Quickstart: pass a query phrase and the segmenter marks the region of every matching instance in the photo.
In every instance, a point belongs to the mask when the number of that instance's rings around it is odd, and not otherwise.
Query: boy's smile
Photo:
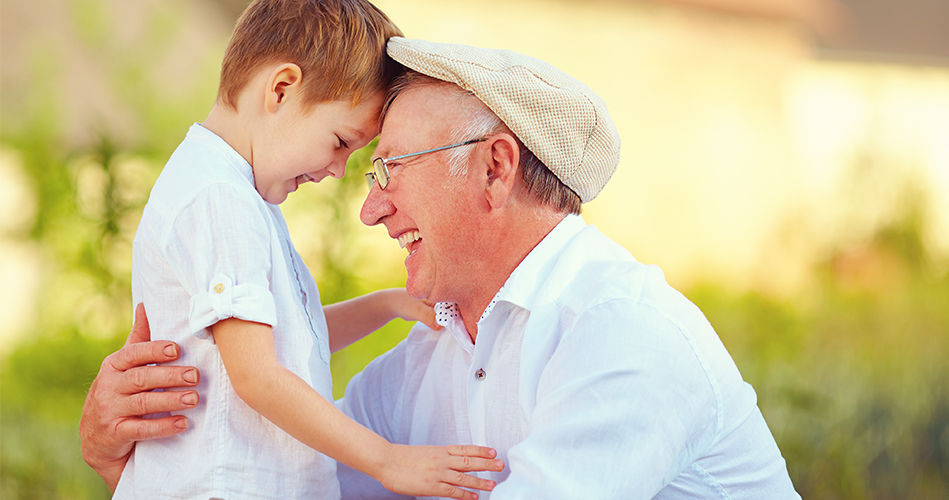
[[[349,100],[330,101],[317,104],[307,111],[294,102],[289,102],[280,110],[272,116],[272,122],[263,134],[265,138],[254,147],[252,163],[257,190],[265,201],[274,204],[282,203],[290,193],[295,191],[305,182],[319,182],[328,175],[340,179],[345,173],[347,161],[352,152],[368,144],[379,132],[378,118],[384,97],[380,91],[353,108]]]
[[[299,186],[305,183],[310,182],[318,183],[323,178],[316,178],[307,173],[303,174],[295,178],[296,187],[295,187],[290,191],[292,192],[299,188]]]

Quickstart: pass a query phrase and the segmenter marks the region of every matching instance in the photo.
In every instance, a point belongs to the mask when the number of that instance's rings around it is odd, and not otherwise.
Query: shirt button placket
[[[487,372],[482,368],[472,369],[479,365],[475,364],[468,369],[468,413],[472,443],[482,445],[486,445],[486,437],[485,392],[489,386],[484,381]],[[479,475],[479,477],[487,478],[487,476]]]

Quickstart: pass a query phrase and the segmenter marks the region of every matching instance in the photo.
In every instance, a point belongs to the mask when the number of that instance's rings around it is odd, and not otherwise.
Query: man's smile
[[[420,234],[418,230],[410,230],[403,233],[397,237],[399,243],[401,248],[405,248],[410,245],[414,242],[421,239]],[[409,251],[410,255],[414,250],[410,246]]]

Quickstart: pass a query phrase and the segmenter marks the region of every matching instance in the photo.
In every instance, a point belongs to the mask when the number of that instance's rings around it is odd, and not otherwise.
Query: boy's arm
[[[443,496],[460,499],[473,500],[478,496],[457,486],[487,490],[494,488],[494,482],[467,475],[462,472],[481,470],[500,470],[504,465],[493,459],[495,450],[476,446],[451,446],[447,447],[394,445],[346,416],[297,376],[279,364],[275,355],[272,327],[262,324],[231,318],[215,323],[211,328],[232,385],[243,401],[276,425],[310,447],[373,477],[394,492],[419,496]]]
[[[437,330],[442,328],[436,324],[433,306],[409,296],[403,287],[378,291],[323,307],[329,331],[329,341],[331,352],[335,352],[361,339],[397,317],[410,321],[421,321],[431,328]]]

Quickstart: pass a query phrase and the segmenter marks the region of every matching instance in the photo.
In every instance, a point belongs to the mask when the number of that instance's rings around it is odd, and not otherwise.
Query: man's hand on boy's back
[[[143,419],[143,415],[194,408],[198,402],[197,391],[150,392],[155,389],[196,386],[201,376],[195,367],[167,366],[146,366],[150,364],[172,361],[180,357],[179,345],[169,341],[150,341],[150,332],[143,304],[138,304],[133,328],[124,347],[104,360],[86,398],[80,423],[80,432],[83,459],[103,477],[110,489],[114,491],[136,441],[170,436],[181,432],[188,427],[187,419],[182,416],[173,416],[157,419]]]

